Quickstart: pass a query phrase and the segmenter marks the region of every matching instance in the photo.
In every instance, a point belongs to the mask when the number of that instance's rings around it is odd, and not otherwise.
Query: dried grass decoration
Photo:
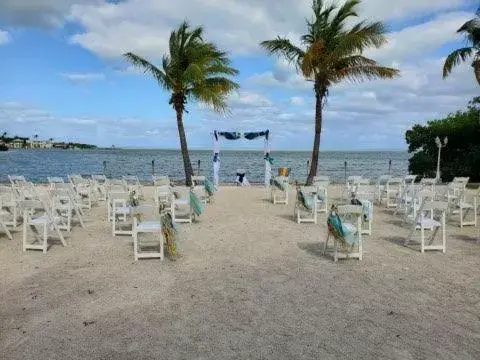
[[[165,211],[160,217],[162,232],[164,238],[166,243],[167,254],[172,260],[176,260],[178,257],[178,251],[177,247],[176,240],[177,231],[174,224],[172,220],[171,214]]]

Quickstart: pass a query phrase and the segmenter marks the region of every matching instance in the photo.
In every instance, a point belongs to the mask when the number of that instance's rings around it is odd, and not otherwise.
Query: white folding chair
[[[18,201],[16,191],[10,186],[0,185],[0,213],[2,213],[3,223],[8,226],[12,226],[13,228],[17,228],[19,218]]]
[[[162,186],[166,185],[170,186],[171,185],[170,181],[169,176],[161,175],[152,175],[152,179],[154,187],[155,186]]]
[[[106,176],[104,175],[98,174],[100,175],[92,175],[92,180],[94,189],[98,192],[99,198],[99,200],[106,201],[107,195],[107,188],[108,180]]]
[[[186,188],[175,187],[173,191],[174,195],[171,202],[171,211],[172,221],[175,223],[192,223],[193,219],[193,211],[192,206],[190,202],[190,189]]]
[[[317,190],[317,212],[322,212],[327,213],[328,211],[328,195],[329,177],[327,176],[315,176],[313,180],[313,186],[315,186]]]
[[[63,178],[59,177],[47,177],[47,180],[50,185],[51,188],[54,188],[55,186],[55,184],[61,184],[65,183]]]
[[[129,204],[130,193],[120,192],[122,193],[111,193],[110,196],[111,207],[112,231],[112,236],[123,235],[132,235],[133,231],[133,227],[131,219],[132,213],[132,208]]]
[[[191,176],[191,179],[194,193],[195,193],[202,203],[203,202],[205,205],[208,201],[208,196],[205,189],[205,180],[206,182],[205,176]]]
[[[448,198],[451,209],[452,214],[459,214],[460,227],[462,228],[465,226],[477,226],[477,199],[480,194],[479,192],[472,194],[467,194],[465,187],[456,192],[453,198]],[[470,213],[472,214],[468,220],[468,218]]]
[[[295,206],[295,214],[296,220],[298,224],[303,223],[312,223],[317,224],[317,187],[313,186],[301,186],[297,188],[297,198]]]
[[[393,208],[397,207],[399,199],[402,193],[403,183],[404,183],[404,179],[399,177],[392,177],[387,180],[385,191],[385,195],[386,207],[389,208]]]
[[[162,232],[162,228],[158,211],[158,208],[151,206],[139,206],[132,209],[133,223],[132,235],[134,244],[134,258],[136,262],[140,258],[157,258],[164,259],[164,241]],[[146,241],[140,242],[139,234],[143,233],[150,233],[155,234],[153,242],[146,243]],[[155,251],[142,251],[142,248],[147,247],[155,247]]]
[[[420,239],[420,249],[422,253],[428,250],[439,250],[445,253],[446,251],[446,213],[448,209],[448,202],[425,200],[422,204],[417,214],[411,234],[405,241],[405,247],[409,244],[418,229],[420,229],[421,236]],[[432,245],[440,228],[442,231],[441,245]],[[425,230],[429,230],[434,231],[427,244],[425,237]]]
[[[123,180],[124,180],[129,192],[135,191],[135,193],[140,197],[138,198],[143,198],[144,195],[143,191],[143,187],[140,182],[138,176],[130,175],[125,175],[127,176],[123,176]]]
[[[271,199],[274,205],[277,204],[284,204],[288,205],[288,198],[289,200],[288,194],[290,185],[289,184],[289,178],[284,176],[276,176],[273,180],[274,183],[271,186]],[[281,189],[275,185],[275,181],[280,187],[284,187]]]
[[[342,229],[348,230],[352,234],[354,242],[351,245],[347,243],[343,235],[338,233],[336,229],[329,224],[327,232],[327,238],[324,245],[324,255],[326,254],[330,237],[333,237],[334,245],[333,249],[334,253],[334,260],[336,263],[339,259],[354,258],[361,261],[363,258],[363,247],[361,225],[362,219],[361,219],[363,210],[362,206],[354,205],[344,205],[336,207],[336,210],[332,210],[331,216],[339,215],[342,225]],[[343,245],[341,249],[339,249],[339,245]],[[354,250],[356,246],[357,251]]]
[[[46,254],[48,246],[49,231],[55,230],[63,246],[67,246],[64,238],[58,225],[60,221],[60,219],[52,214],[49,208],[50,206],[43,201],[37,200],[24,200],[20,202],[20,206],[23,210],[23,252],[30,249],[35,250],[41,250]],[[29,228],[34,235],[34,242],[28,242],[28,232]],[[41,232],[37,231],[40,227]]]
[[[386,187],[388,180],[392,177],[389,175],[381,175],[377,181],[375,188],[375,199],[380,205],[385,198],[386,201]]]
[[[435,193],[435,186],[437,183],[437,179],[435,178],[422,178],[420,181],[420,185],[421,187],[429,190]]]

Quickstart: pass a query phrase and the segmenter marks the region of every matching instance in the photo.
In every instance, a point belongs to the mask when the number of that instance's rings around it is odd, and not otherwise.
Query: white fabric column
[[[219,181],[220,159],[219,154],[219,142],[217,138],[216,138],[214,133],[214,148],[213,152],[214,152],[213,170],[213,174],[214,186],[218,191]]]
[[[265,186],[268,187],[270,186],[271,174],[271,166],[270,162],[266,159],[265,160]],[[266,138],[265,137],[264,146],[264,153],[266,156],[267,152],[269,155],[270,151],[269,140]]]

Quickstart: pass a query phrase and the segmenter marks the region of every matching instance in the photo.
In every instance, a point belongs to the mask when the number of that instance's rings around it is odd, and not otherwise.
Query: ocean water
[[[168,175],[175,180],[184,180],[184,172],[180,150],[99,149],[97,150],[13,150],[0,153],[0,182],[8,181],[7,175],[23,175],[32,182],[46,182],[48,176],[60,176],[66,178],[68,174],[77,174],[88,175],[105,173],[110,178],[118,178],[124,175],[136,175],[143,181],[151,180],[152,171],[158,175]],[[320,152],[318,175],[327,175],[335,182],[343,182],[345,177],[345,161],[347,162],[346,175],[362,175],[373,180],[383,174],[388,174],[390,159],[391,163],[390,174],[402,176],[408,172],[408,153],[399,151],[329,152]],[[249,181],[253,183],[263,183],[264,175],[263,151],[241,151],[225,150],[220,153],[221,159],[220,182],[225,183],[235,182],[236,169],[246,169]],[[276,175],[278,167],[289,167],[293,178],[300,180],[306,179],[308,169],[307,164],[310,158],[310,152],[294,151],[280,151],[270,153],[274,160],[273,171]],[[211,178],[213,153],[208,150],[191,150],[190,155],[195,172],[198,172],[198,161],[200,161],[200,173]],[[155,165],[152,169],[152,159]]]

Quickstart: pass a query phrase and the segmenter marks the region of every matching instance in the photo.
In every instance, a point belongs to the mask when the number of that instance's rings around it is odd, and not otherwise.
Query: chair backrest
[[[415,179],[416,180],[418,176],[416,175],[406,175],[404,178],[404,184],[406,185],[410,185],[415,183]]]
[[[469,177],[455,177],[452,182],[455,183],[459,183],[464,184],[466,185],[469,181]]]
[[[391,177],[390,175],[382,175],[378,178],[377,182],[377,185],[385,185]]]
[[[47,179],[49,183],[49,184],[56,183],[64,183],[64,179],[60,177],[47,177]]]
[[[134,175],[126,175],[122,177],[125,182],[129,185],[140,185],[140,182],[138,177]]]
[[[396,177],[392,177],[388,179],[388,185],[402,185],[404,182],[404,178]]]
[[[339,216],[350,215],[361,216],[363,213],[363,207],[359,205],[341,205],[337,207],[337,213]]]
[[[105,183],[107,182],[107,178],[106,176],[101,174],[96,174],[98,175],[92,175],[92,180],[98,183],[103,184],[101,183]]]
[[[19,182],[27,182],[25,177],[23,176],[12,175],[8,175],[9,181],[10,181],[12,185],[14,185]]]
[[[317,193],[317,187],[315,186],[300,186],[298,190],[305,194],[312,194]]]
[[[193,186],[199,186],[204,185],[205,181],[205,176],[191,176],[191,179]]]
[[[155,206],[149,205],[139,205],[141,206],[137,206],[132,209],[132,215],[136,217],[140,217],[140,222],[147,221],[157,220],[158,222],[160,219],[160,215],[159,208]]]
[[[154,186],[170,185],[170,181],[169,176],[165,176],[161,175],[162,176],[157,175],[154,175],[153,174],[152,179]]]
[[[314,183],[318,181],[319,182],[329,182],[330,180],[329,181],[329,176],[315,176],[313,179],[313,181]]]

